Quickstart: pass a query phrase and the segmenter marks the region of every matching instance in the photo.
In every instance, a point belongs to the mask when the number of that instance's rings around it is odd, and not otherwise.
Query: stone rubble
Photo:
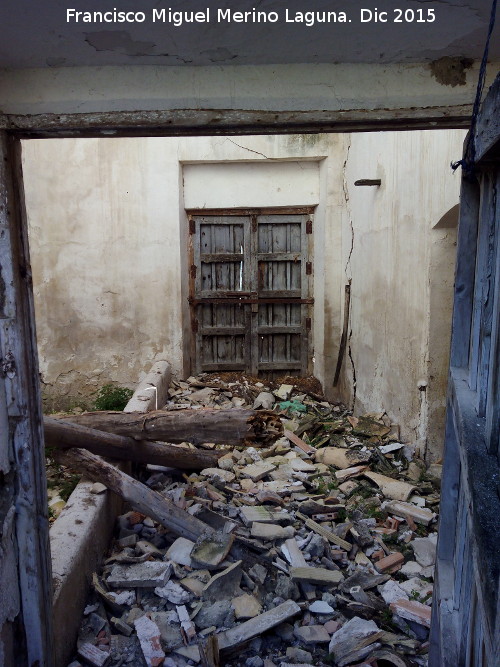
[[[216,467],[189,474],[155,465],[142,466],[139,479],[217,531],[194,542],[176,535],[135,510],[118,517],[114,544],[100,572],[95,574],[71,666],[133,667],[187,665],[266,667],[310,665],[359,666],[426,666],[432,601],[432,581],[436,550],[440,466],[433,463],[428,473],[424,462],[411,455],[412,448],[398,441],[398,429],[382,414],[355,417],[343,407],[326,402],[312,379],[287,379],[281,385],[230,374],[205,375],[172,382],[168,409],[244,406],[275,410],[281,416],[286,435],[265,449],[221,447],[216,443],[204,443],[204,448],[225,450]]]

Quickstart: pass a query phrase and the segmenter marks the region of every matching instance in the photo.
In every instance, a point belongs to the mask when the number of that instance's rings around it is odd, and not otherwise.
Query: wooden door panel
[[[202,328],[213,327],[213,328],[224,327],[238,328],[244,331],[245,325],[245,314],[244,307],[238,304],[213,304],[209,303],[198,306],[198,320]]]
[[[271,375],[283,373],[294,374],[306,374],[308,363],[308,317],[310,281],[307,269],[310,249],[307,228],[311,223],[309,214],[281,214],[261,215],[248,212],[244,215],[192,215],[190,227],[193,238],[193,281],[191,294],[196,345],[196,371],[238,370]]]
[[[274,328],[285,327],[288,329],[292,329],[296,332],[300,331],[301,323],[301,304],[281,303],[279,304],[265,304],[259,305],[258,312],[258,332],[261,333],[268,328]]]
[[[248,216],[235,216],[230,218],[223,216],[198,216],[194,219],[195,225],[194,264],[196,268],[195,290],[198,297],[208,297],[223,294],[249,291],[251,270],[248,260],[250,247],[249,242],[249,228],[250,222]]]

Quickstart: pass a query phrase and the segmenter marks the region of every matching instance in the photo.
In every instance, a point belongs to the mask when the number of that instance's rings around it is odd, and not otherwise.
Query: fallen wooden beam
[[[95,429],[142,440],[157,440],[174,443],[187,442],[198,444],[209,442],[234,445],[249,444],[255,446],[263,446],[271,443],[283,435],[283,427],[279,418],[274,412],[265,410],[235,409],[220,410],[208,408],[206,409],[191,409],[172,411],[154,411],[143,414],[108,411],[84,413],[79,415],[64,417],[65,421]]]
[[[180,447],[173,445],[148,441],[139,441],[133,438],[100,431],[62,420],[44,417],[44,430],[46,446],[62,449],[76,448],[83,448],[102,456],[123,460],[160,465],[187,470],[198,470],[217,466],[217,460],[224,452],[201,450]]]
[[[202,535],[215,535],[216,531],[212,528],[187,512],[177,507],[174,503],[155,491],[116,468],[99,457],[82,449],[75,448],[69,451],[57,450],[54,455],[55,459],[60,463],[75,469],[85,474],[90,480],[100,482],[131,504],[133,508],[153,519],[177,535],[195,541]],[[233,536],[228,536],[228,539],[233,540]]]

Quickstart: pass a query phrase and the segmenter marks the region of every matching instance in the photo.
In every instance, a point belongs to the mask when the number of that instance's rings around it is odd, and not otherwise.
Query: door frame
[[[190,208],[185,210],[188,228],[187,239],[187,267],[189,283],[188,297],[189,311],[189,325],[188,329],[189,341],[187,348],[190,352],[189,367],[189,374],[197,373],[197,352],[196,345],[197,323],[195,315],[195,278],[196,274],[194,238],[195,230],[194,216],[254,216],[277,215],[305,215],[314,216],[316,206],[291,206],[287,207],[273,206],[275,207],[235,208],[206,208],[202,209]],[[307,305],[307,314],[305,328],[307,338],[305,344],[307,359],[304,365],[306,374],[310,375],[312,371],[312,362],[314,354],[312,346],[314,291],[314,267],[313,263],[314,249],[314,238],[313,234],[314,224],[312,224],[311,230],[307,235],[308,241],[305,260],[313,269],[309,276],[309,296],[300,300]]]

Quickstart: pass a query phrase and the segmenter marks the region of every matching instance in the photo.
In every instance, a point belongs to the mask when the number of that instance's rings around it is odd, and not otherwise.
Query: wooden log
[[[249,444],[255,446],[267,445],[283,435],[283,427],[278,416],[270,410],[233,409],[219,410],[208,408],[170,411],[153,411],[145,414],[108,411],[83,413],[78,415],[64,417],[64,421],[99,430],[143,440],[157,440],[174,443],[178,443],[187,441],[196,444],[207,442],[234,445]]]
[[[85,474],[90,480],[100,482],[131,504],[133,508],[158,522],[179,536],[195,541],[203,534],[214,535],[215,531],[209,526],[187,512],[177,507],[174,503],[155,491],[116,468],[99,457],[82,449],[76,448],[70,451],[56,450],[55,459],[60,463],[75,469]]]
[[[184,448],[173,445],[148,441],[139,441],[133,438],[112,434],[56,419],[44,417],[44,423],[45,445],[62,449],[67,449],[76,447],[83,448],[102,456],[123,460],[160,465],[188,470],[198,470],[217,466],[217,460],[225,452],[210,451]]]

